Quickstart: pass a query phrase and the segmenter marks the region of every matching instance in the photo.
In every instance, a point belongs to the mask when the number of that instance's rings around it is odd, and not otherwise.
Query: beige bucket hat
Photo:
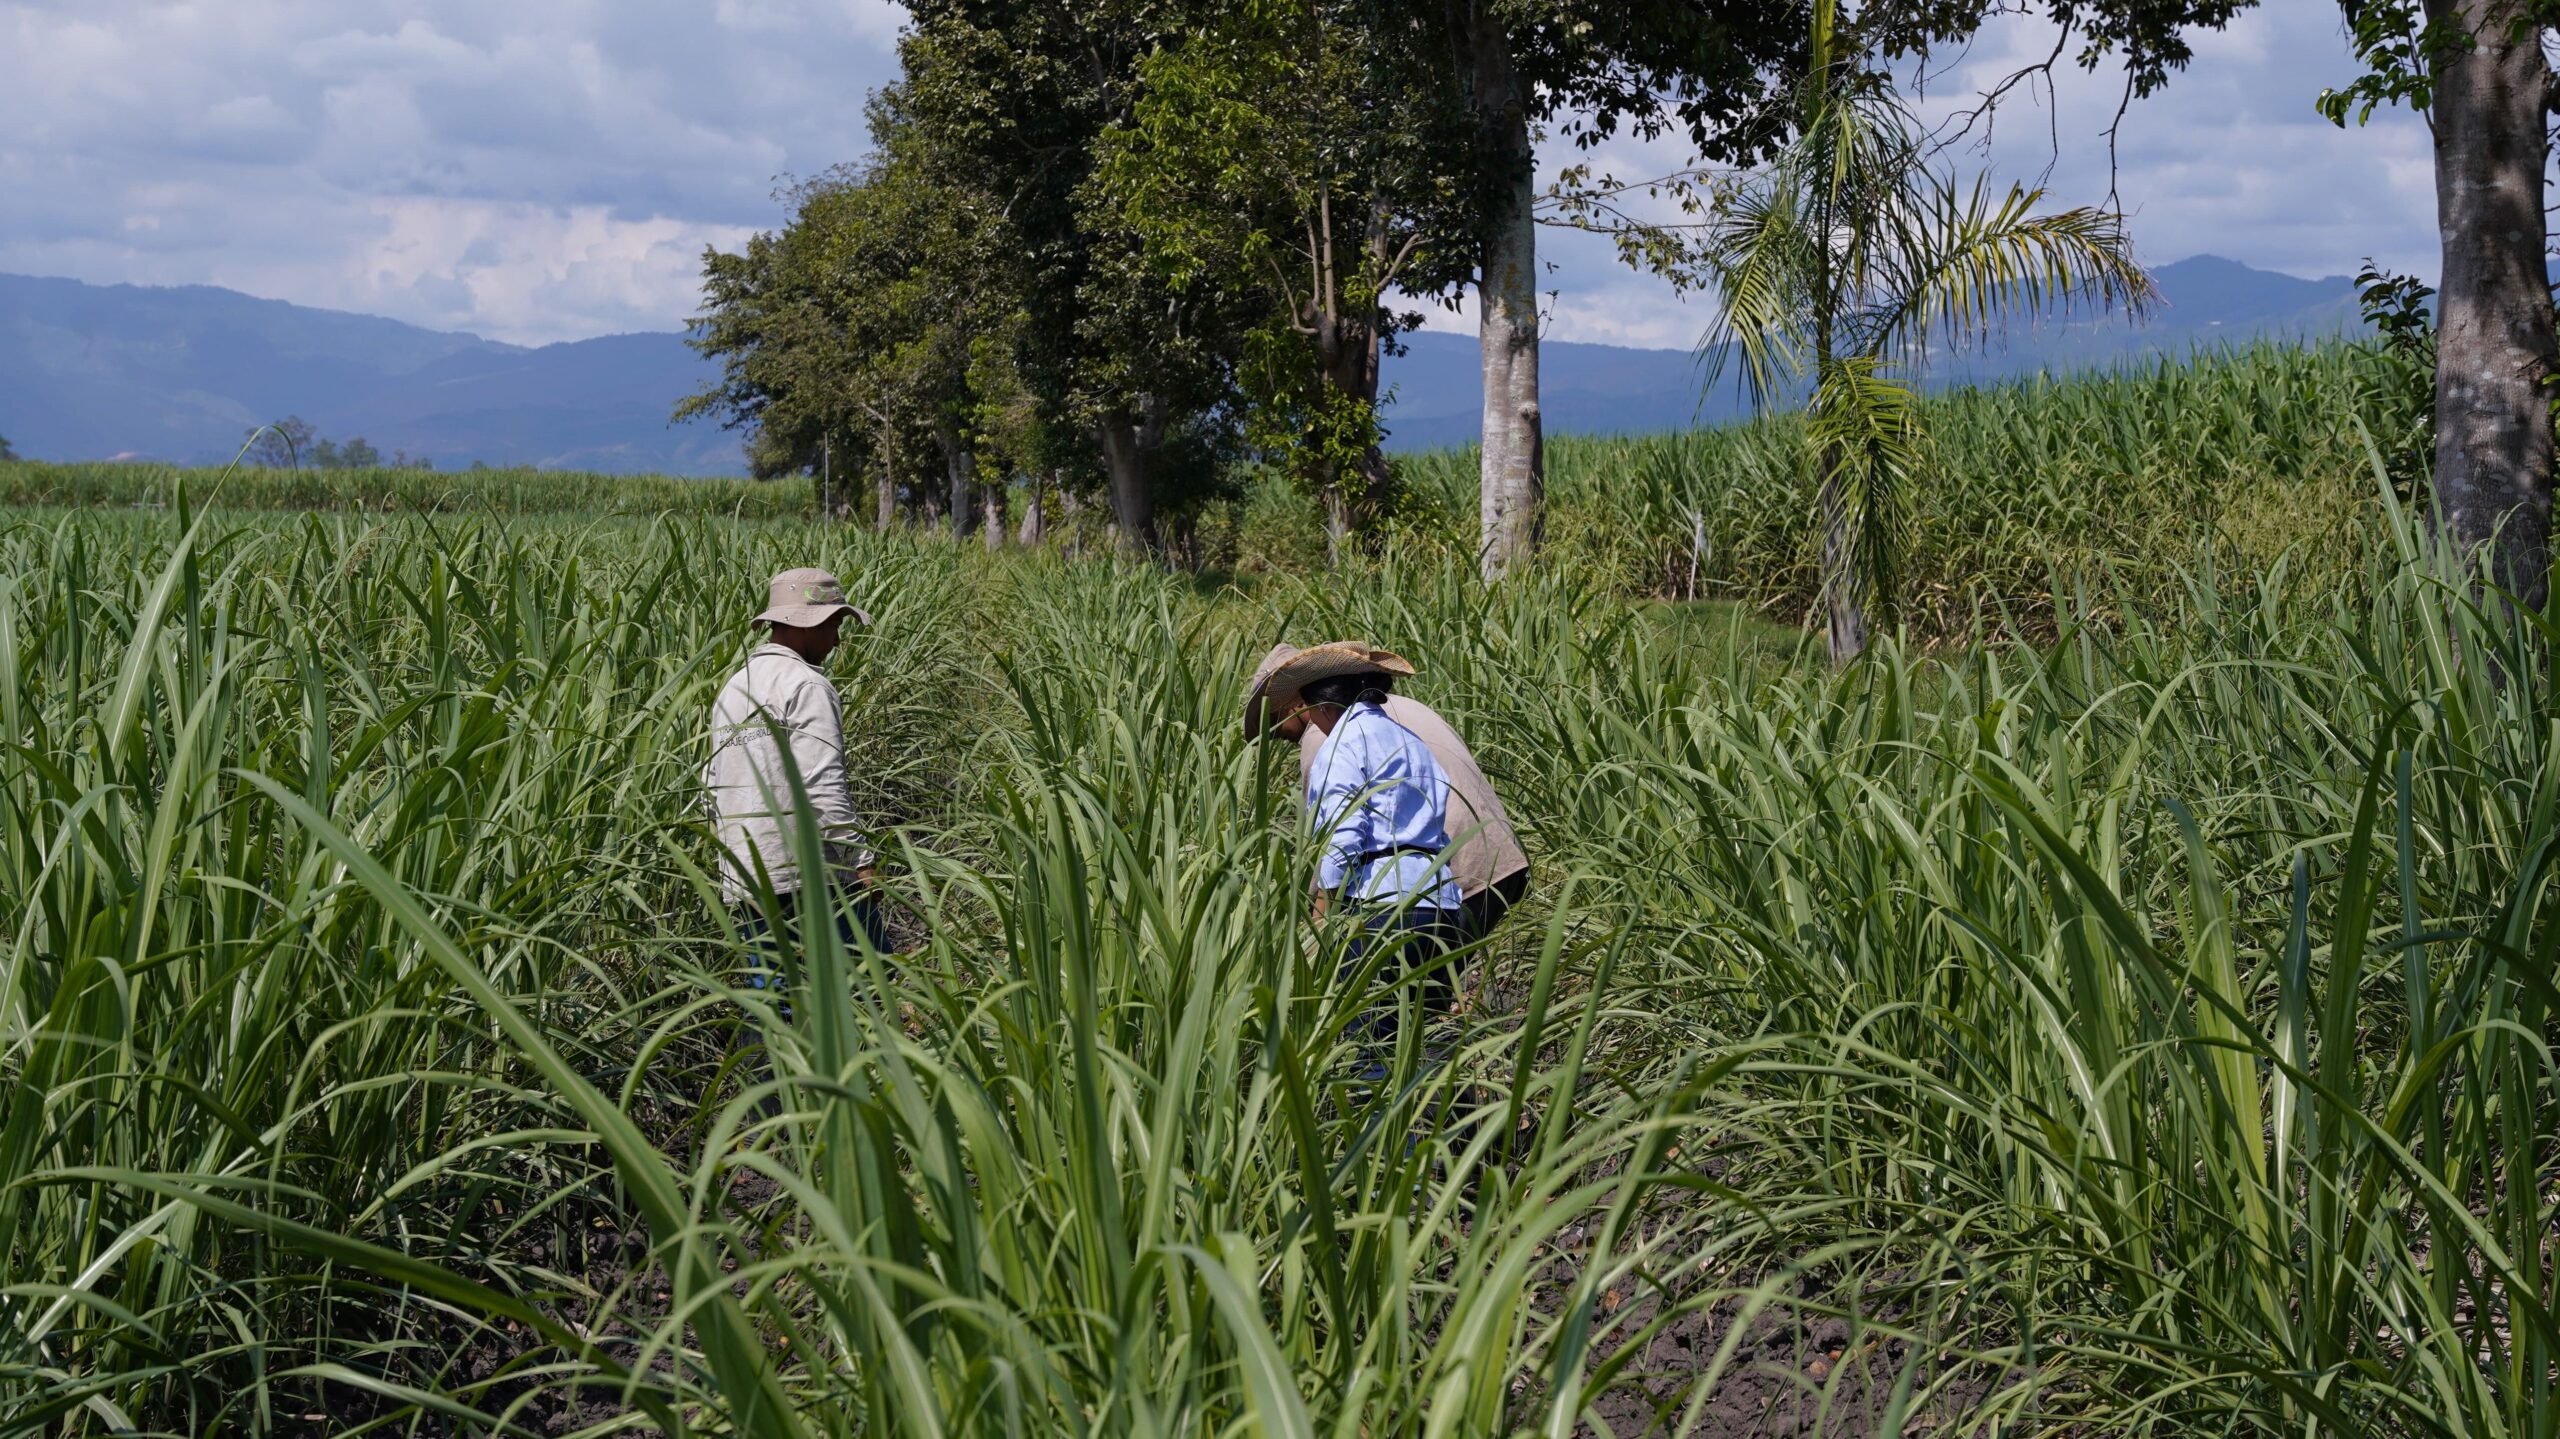
[[[1383,675],[1406,678],[1418,673],[1414,664],[1395,653],[1355,641],[1335,641],[1301,649],[1283,643],[1274,646],[1255,669],[1244,703],[1243,726],[1247,739],[1262,737],[1274,719],[1296,710],[1299,690],[1308,683],[1343,675]]]
[[[754,623],[807,627],[822,624],[833,615],[847,614],[863,624],[871,624],[870,614],[846,602],[843,586],[834,574],[818,568],[796,568],[779,573],[770,581],[768,609],[754,617]]]

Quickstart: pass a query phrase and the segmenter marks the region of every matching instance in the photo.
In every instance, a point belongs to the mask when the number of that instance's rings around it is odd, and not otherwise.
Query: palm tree
[[[1869,597],[1889,616],[1895,603],[1901,495],[1922,470],[1925,438],[1907,371],[1933,349],[1987,337],[2015,311],[2120,303],[2136,313],[2156,296],[2116,215],[2089,207],[2039,215],[2043,191],[2011,185],[2003,195],[1979,177],[1966,186],[1930,164],[1926,133],[1885,80],[1843,55],[1835,37],[1836,0],[1814,0],[1809,68],[1800,96],[1795,138],[1767,166],[1721,188],[1706,226],[1702,259],[1723,311],[1700,343],[1711,385],[1737,352],[1755,405],[1806,393],[1805,456],[1818,478],[1822,532],[1821,581],[1833,659],[1845,665],[1867,645]]]

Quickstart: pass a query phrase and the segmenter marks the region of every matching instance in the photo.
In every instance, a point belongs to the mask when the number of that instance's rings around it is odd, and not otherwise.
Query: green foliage
[[[653,911],[700,929],[681,871],[623,848],[615,827],[689,784],[701,678],[740,650],[752,583],[688,563],[708,545],[762,569],[779,553],[753,532],[590,522],[540,534],[455,522],[294,519],[235,529],[178,514],[1,528],[0,729],[0,865],[17,903],[0,967],[0,1221],[7,1222],[0,1425],[96,1431],[262,1432],[399,1405],[398,1391],[337,1386],[338,1362],[494,1411],[525,1379],[446,1368],[446,1357],[529,1324],[608,1376],[622,1365],[552,1319],[551,1270],[576,1266],[627,1195],[646,1205],[646,1170],[621,1169],[575,1126],[636,1132],[592,1103],[599,1085],[639,1118],[692,1104],[719,1057],[697,1045],[634,1071],[667,992]],[[867,802],[892,813],[932,786],[904,740],[928,705],[878,689],[865,701]],[[861,590],[896,588],[881,634],[940,622],[948,569],[930,555],[825,556]],[[410,1296],[404,1301],[346,1277],[367,1266]],[[616,708],[670,686],[681,706]]]
[[[1931,482],[1907,489],[1900,552],[1904,623],[1922,637],[1969,633],[1985,610],[2036,631],[2049,631],[2077,576],[2105,570],[2136,594],[2181,584],[2180,567],[2209,552],[2225,582],[2244,589],[2280,560],[2307,583],[2349,581],[2377,518],[2360,436],[2405,433],[2415,412],[2390,357],[2364,346],[2260,347],[2151,361],[2119,372],[2035,379],[1921,396]],[[1549,447],[1549,545],[1561,565],[1621,593],[1736,599],[1794,624],[1818,602],[1821,532],[1799,411],[1725,427],[1646,437],[1559,436]],[[1410,532],[1459,554],[1473,552],[1477,471],[1472,448],[1404,457]]]
[[[2423,116],[2432,106],[2438,59],[2473,43],[2464,32],[2462,16],[2450,9],[2433,10],[2415,0],[2370,0],[2345,7],[2351,46],[2366,70],[2343,87],[2324,87],[2315,101],[2318,111],[2338,127],[2367,124],[2376,109],[2400,104]]]
[[[2357,277],[2359,305],[2364,318],[2380,337],[2374,386],[2385,394],[2387,406],[2407,416],[2397,429],[2376,432],[2396,491],[2423,511],[2423,486],[2435,460],[2436,337],[2431,300],[2436,291],[2413,277],[2383,270],[2368,258]]]
[[[9,443],[5,436],[0,436],[0,462],[16,461],[20,458]]]
[[[870,468],[915,502],[943,494],[928,459],[954,465],[956,453],[974,444],[979,409],[1018,387],[1008,354],[985,343],[1006,333],[1010,239],[1002,217],[983,191],[937,180],[895,89],[876,94],[870,107],[875,156],[805,182],[794,191],[794,218],[780,231],[757,235],[738,253],[706,252],[703,312],[691,323],[693,348],[722,362],[722,380],[678,405],[674,418],[716,417],[725,427],[750,430],[750,456],[757,475]]]
[[[1464,162],[1473,138],[1457,92],[1397,8],[1329,0],[1256,0],[1204,8],[1189,35],[1139,61],[1132,113],[1100,135],[1094,185],[1169,284],[1179,291],[1207,284],[1250,300],[1261,312],[1243,338],[1238,364],[1247,442],[1338,507],[1368,508],[1384,498],[1375,408],[1381,340],[1419,319],[1387,308],[1392,290],[1430,297],[1462,286],[1472,277],[1478,219]]]
[[[183,490],[199,504],[250,510],[371,511],[399,513],[600,516],[678,515],[754,519],[798,517],[812,513],[811,496],[799,488],[739,480],[617,475],[479,466],[457,473],[420,468],[375,470],[197,470],[147,463],[60,463],[24,461],[0,469],[0,506],[167,508],[177,503]]]
[[[1169,283],[1096,175],[1101,135],[1132,113],[1140,60],[1183,32],[1188,11],[1178,0],[1109,0],[1065,6],[1010,0],[930,0],[910,8],[915,23],[901,37],[901,105],[920,162],[934,183],[977,190],[1003,215],[1010,239],[1001,271],[971,276],[976,286],[1002,295],[1019,383],[1038,405],[1052,466],[1074,482],[1098,481],[1115,449],[1127,468],[1111,492],[1125,544],[1150,551],[1158,545],[1153,509],[1194,507],[1217,486],[1201,460],[1232,448],[1236,340],[1247,323],[1243,306],[1210,274],[1179,287]]]
[[[2110,570],[2135,591],[2178,583],[2178,568],[2197,553],[2213,553],[2226,582],[2239,587],[2281,559],[2297,574],[2346,583],[2375,519],[2359,435],[2372,434],[2399,473],[2430,394],[2392,353],[2352,344],[2305,349],[2269,345],[2151,362],[2134,369],[1923,395],[1932,483],[1908,489],[1901,550],[1904,622],[1919,636],[1968,633],[1983,608],[2031,631],[2048,632],[2074,575]],[[1549,542],[1566,568],[1616,595],[1734,599],[1792,625],[1816,600],[1820,535],[1798,412],[1726,427],[1647,437],[1559,436],[1549,445]],[[202,497],[239,508],[578,515],[692,514],[770,520],[814,513],[805,489],[747,482],[520,471],[331,473],[243,470],[225,478],[156,466],[16,464],[0,471],[0,503],[86,506],[169,505],[183,479]],[[1210,489],[1191,505],[1195,565],[1225,571],[1303,570],[1323,566],[1329,553],[1322,506],[1273,473],[1234,469],[1232,494]],[[1387,529],[1405,547],[1472,555],[1477,533],[1477,461],[1472,447],[1405,455]],[[1049,516],[1065,542],[1099,541],[1098,517],[1069,526],[1063,510]]]

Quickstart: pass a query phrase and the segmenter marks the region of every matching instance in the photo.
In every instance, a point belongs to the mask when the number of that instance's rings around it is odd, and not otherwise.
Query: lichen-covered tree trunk
[[[945,456],[948,481],[948,514],[951,536],[956,541],[967,537],[975,513],[976,457],[972,448],[955,433],[946,432],[936,435]]]
[[[1149,557],[1159,553],[1161,545],[1144,470],[1144,453],[1138,420],[1128,409],[1118,409],[1106,414],[1098,425],[1098,435],[1116,526],[1116,543],[1122,552],[1133,557]]]
[[[898,498],[894,467],[889,452],[884,448],[878,457],[875,481],[875,528],[884,534],[893,528],[897,516]]]
[[[1472,52],[1474,98],[1489,157],[1497,174],[1485,223],[1478,289],[1483,394],[1479,566],[1485,579],[1497,579],[1528,562],[1539,542],[1543,493],[1543,441],[1539,380],[1534,154],[1529,135],[1528,102],[1499,20],[1484,3],[1474,3],[1459,30]]]
[[[1018,533],[1018,543],[1025,548],[1040,546],[1045,540],[1046,533],[1045,512],[1045,489],[1039,478],[1034,474],[1027,485],[1025,505]]]
[[[2427,6],[2431,20],[2450,20],[2474,41],[2437,58],[2432,106],[2442,262],[2436,383],[2436,522],[2454,543],[2469,551],[2494,545],[2491,562],[2497,582],[2537,607],[2547,592],[2554,452],[2547,382],[2556,342],[2546,269],[2544,178],[2549,146],[2543,120],[2552,78],[2537,26],[2525,22],[2517,0],[2437,0]]]
[[[1001,484],[987,484],[979,487],[979,500],[981,511],[980,529],[985,547],[989,552],[999,551],[1003,547],[1005,534],[1004,514]]]
[[[1821,605],[1825,615],[1831,660],[1843,667],[1856,659],[1869,642],[1857,563],[1854,528],[1838,455],[1827,450],[1816,459],[1822,475],[1817,497],[1822,526],[1820,566]]]

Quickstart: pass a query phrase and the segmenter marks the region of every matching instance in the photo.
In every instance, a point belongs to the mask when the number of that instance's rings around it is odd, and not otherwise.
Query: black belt
[[[1389,846],[1364,852],[1352,857],[1350,863],[1354,866],[1367,866],[1380,860],[1408,854],[1420,855],[1436,859],[1443,853],[1440,849],[1428,846],[1404,844]]]

